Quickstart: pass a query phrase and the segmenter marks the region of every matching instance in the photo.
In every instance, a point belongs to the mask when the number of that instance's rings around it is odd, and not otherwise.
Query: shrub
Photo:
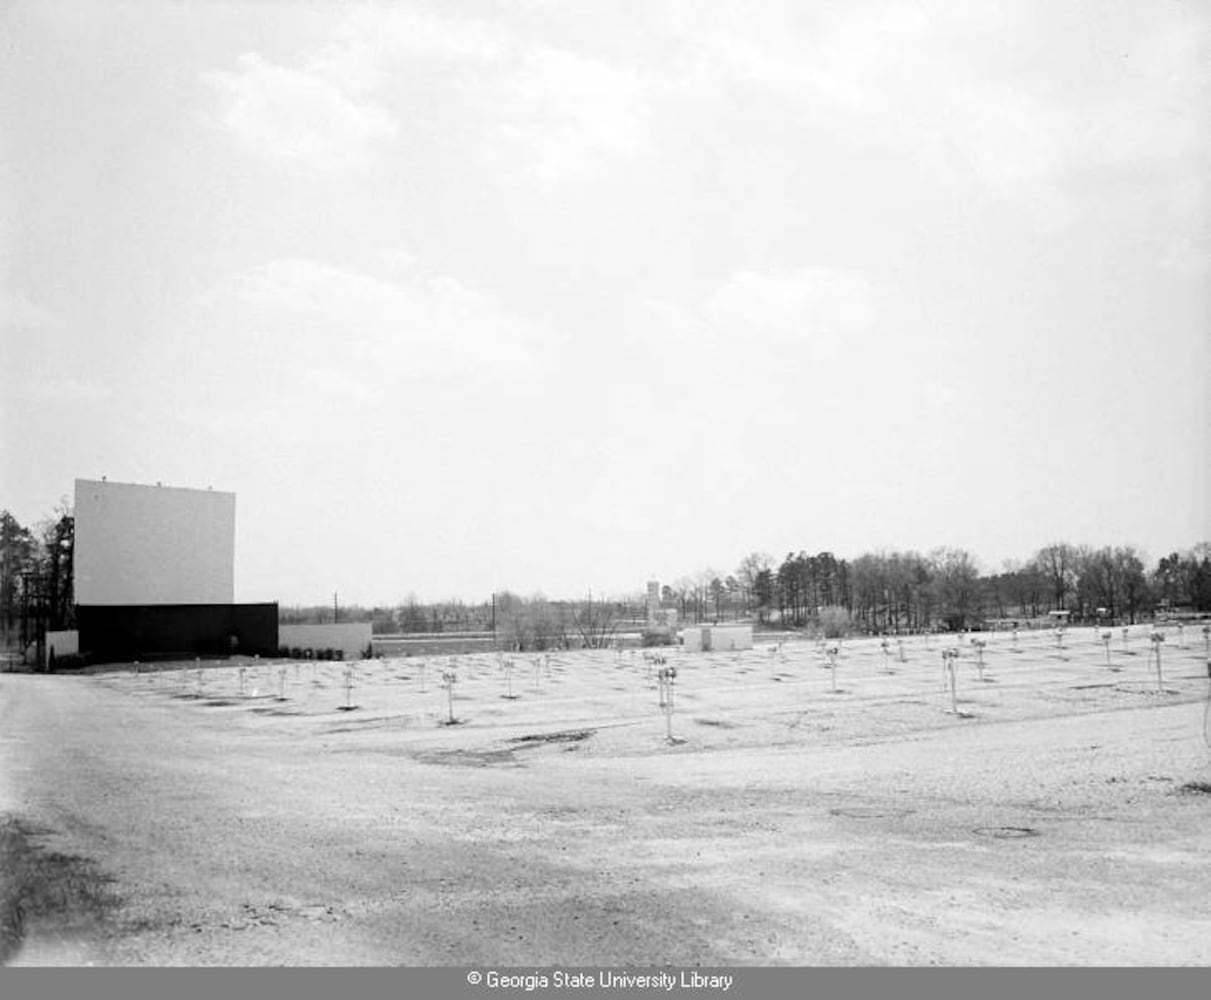
[[[850,614],[843,606],[833,605],[821,608],[818,616],[820,626],[826,638],[840,638],[846,636],[850,630]]]

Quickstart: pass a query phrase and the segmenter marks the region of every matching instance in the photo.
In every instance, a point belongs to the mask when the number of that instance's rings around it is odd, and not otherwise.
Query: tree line
[[[1211,542],[1168,553],[1149,568],[1133,546],[1088,546],[1058,542],[1044,546],[1026,560],[1006,562],[999,571],[982,572],[973,554],[961,548],[941,547],[924,554],[912,550],[868,552],[849,560],[827,552],[789,552],[779,563],[766,553],[752,552],[730,574],[708,569],[667,582],[660,590],[661,607],[677,611],[681,624],[744,619],[781,628],[819,627],[826,617],[832,629],[842,620],[848,630],[871,633],[917,632],[931,628],[976,629],[993,620],[1030,620],[1056,610],[1069,611],[1072,621],[1133,622],[1167,611],[1211,614]],[[621,631],[641,630],[646,620],[646,595],[640,590],[620,596],[558,600],[500,592],[481,602],[446,601],[423,603],[410,595],[398,604],[370,608],[329,605],[281,607],[281,622],[370,621],[375,633],[492,632],[506,648],[537,649],[607,645]],[[72,572],[75,520],[65,498],[48,517],[26,528],[7,510],[0,511],[0,611],[6,647],[16,641],[19,624],[33,612],[44,629],[74,627]]]
[[[5,648],[29,637],[20,634],[23,621],[27,630],[34,624],[45,629],[74,628],[73,556],[74,552],[74,516],[64,498],[51,514],[31,527],[24,526],[7,510],[0,511],[0,627]]]
[[[997,620],[1022,622],[1044,618],[1052,610],[1068,611],[1072,622],[1133,623],[1165,611],[1211,614],[1211,543],[1203,542],[1188,550],[1166,554],[1150,570],[1133,546],[1099,547],[1055,543],[1042,547],[1027,560],[1007,562],[999,571],[982,573],[974,556],[962,548],[940,547],[923,554],[912,550],[868,552],[848,561],[829,552],[789,552],[779,563],[765,553],[751,553],[728,575],[709,568],[661,586],[660,607],[676,610],[680,624],[748,620],[773,627],[876,634],[981,628]],[[609,600],[551,601],[539,593],[526,598],[504,592],[481,604],[467,605],[457,600],[423,605],[411,598],[397,607],[350,612],[374,623],[375,631],[432,632],[464,630],[493,631],[506,648],[545,649],[581,644],[595,646],[620,631],[641,631],[646,620],[646,595],[638,591]]]
[[[932,628],[963,629],[980,627],[990,620],[1031,620],[1057,610],[1068,611],[1072,621],[1133,623],[1161,611],[1211,613],[1211,543],[1203,542],[1186,551],[1169,553],[1148,570],[1140,553],[1131,546],[1092,546],[1060,543],[1046,545],[1025,561],[1008,561],[999,572],[982,573],[973,554],[961,548],[941,547],[924,554],[914,551],[878,551],[847,560],[828,552],[790,552],[778,563],[768,554],[754,553],[744,558],[734,573],[725,577],[709,569],[663,587],[662,603],[678,608],[683,620],[754,617],[760,622],[798,628],[817,624],[823,608],[842,609],[855,630],[870,633],[916,632]]]

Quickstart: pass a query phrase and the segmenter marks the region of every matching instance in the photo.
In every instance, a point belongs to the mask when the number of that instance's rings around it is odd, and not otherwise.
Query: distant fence
[[[392,657],[456,655],[478,652],[487,652],[497,649],[497,639],[491,632],[469,633],[420,633],[397,635],[374,635],[371,641],[374,657]],[[639,648],[644,644],[641,632],[619,632],[612,633],[603,644],[609,647]],[[580,635],[568,634],[563,643],[552,647],[576,650],[584,647]],[[511,648],[502,636],[500,648],[507,651]]]
[[[443,635],[439,633],[412,636],[374,636],[371,641],[374,656],[393,657],[444,655],[457,655],[467,653],[494,650],[496,639],[490,634]]]

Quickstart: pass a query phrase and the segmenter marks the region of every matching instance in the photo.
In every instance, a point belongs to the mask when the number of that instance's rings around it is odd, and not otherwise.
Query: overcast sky
[[[729,573],[746,553],[966,546],[988,571],[1053,541],[1139,546],[1150,559],[1211,537],[1211,175],[1208,4],[1179,2],[721,3],[145,3],[6,2],[0,17],[0,392],[0,504],[28,524],[49,513],[77,477],[229,490],[237,494],[236,599],[303,603],[486,597],[499,588],[557,597],[626,592],[712,567]]]

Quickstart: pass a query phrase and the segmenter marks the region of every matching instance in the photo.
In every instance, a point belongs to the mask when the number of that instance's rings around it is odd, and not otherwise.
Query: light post
[[[829,663],[831,676],[831,687],[832,693],[837,693],[836,678],[836,669],[840,651],[840,645],[836,642],[832,642],[827,648],[827,655]]]
[[[661,693],[660,703],[666,717],[666,741],[671,744],[676,742],[673,735],[672,726],[672,720],[674,704],[673,690],[677,671],[675,666],[668,666],[659,668],[658,677]]]
[[[454,686],[457,682],[457,676],[453,668],[442,672],[442,685],[447,692],[448,700],[448,724],[453,725],[456,721],[453,709],[453,694]]]
[[[956,665],[960,655],[959,648],[944,648],[942,652],[944,677],[944,685],[948,684],[951,698],[951,710],[953,714],[958,715],[957,696]]]
[[[1158,692],[1163,692],[1163,682],[1161,666],[1161,646],[1165,640],[1164,634],[1160,629],[1155,629],[1150,633],[1150,638],[1152,645],[1155,658],[1158,687]]]
[[[986,644],[986,640],[978,638],[974,638],[970,641],[975,649],[977,657],[977,664],[980,680],[984,680],[983,674],[984,664],[983,657]]]

